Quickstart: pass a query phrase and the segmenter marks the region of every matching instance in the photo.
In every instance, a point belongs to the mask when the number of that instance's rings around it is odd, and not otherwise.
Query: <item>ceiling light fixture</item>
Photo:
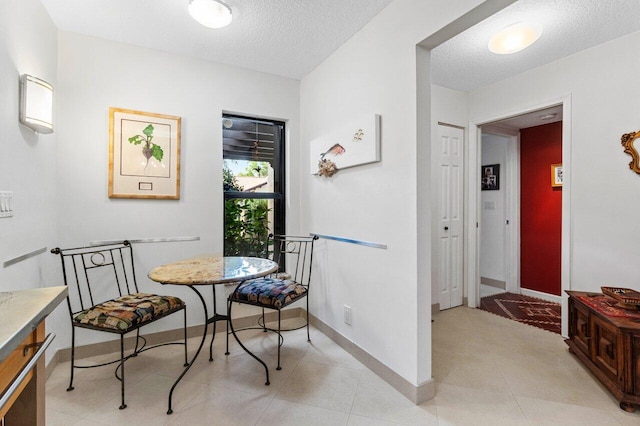
[[[510,54],[518,52],[532,45],[540,36],[543,30],[541,25],[521,22],[508,26],[492,36],[489,42],[488,47],[491,52],[498,54]]]
[[[549,120],[553,119],[558,115],[555,113],[549,113],[547,114],[542,115],[538,118],[540,118],[540,120]]]
[[[209,28],[221,28],[226,26],[232,22],[232,12],[230,7],[221,1],[217,0],[190,0],[188,11],[192,18],[202,25]]]

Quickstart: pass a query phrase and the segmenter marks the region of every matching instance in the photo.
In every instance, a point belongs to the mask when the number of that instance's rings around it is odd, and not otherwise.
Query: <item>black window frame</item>
[[[225,207],[226,201],[233,199],[273,199],[273,233],[276,235],[286,235],[286,181],[285,158],[286,129],[285,122],[281,121],[241,115],[223,113],[222,118],[222,123],[226,119],[248,120],[260,124],[273,125],[277,131],[274,132],[274,139],[273,160],[272,167],[274,171],[274,192],[259,192],[261,193],[247,191],[223,190]],[[225,128],[221,125],[223,132],[223,160],[267,161],[264,159],[257,159],[247,155],[247,158],[240,158],[243,154],[234,155],[235,158],[225,157]],[[227,225],[225,221],[224,226],[225,231]]]

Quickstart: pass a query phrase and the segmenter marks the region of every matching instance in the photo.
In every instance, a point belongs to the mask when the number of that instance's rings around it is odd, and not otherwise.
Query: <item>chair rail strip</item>
[[[127,240],[131,243],[149,243],[172,242],[199,241],[201,237],[197,236],[189,236],[185,237],[171,237],[151,238],[129,239]],[[118,240],[105,240],[91,241],[89,245],[96,245],[111,244],[115,243],[122,242],[122,238]]]
[[[315,233],[310,233],[310,235],[319,237],[320,238],[332,240],[342,242],[353,244],[360,245],[368,247],[383,249],[387,250],[387,245],[378,243],[359,240],[348,238],[336,236],[319,234]]]
[[[22,255],[16,257],[5,261],[3,263],[3,268],[4,268],[8,267],[25,260],[43,253],[47,251],[47,247],[43,247],[41,248]]]

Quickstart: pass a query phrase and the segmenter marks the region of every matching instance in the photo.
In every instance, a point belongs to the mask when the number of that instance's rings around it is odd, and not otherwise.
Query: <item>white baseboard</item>
[[[381,378],[411,401],[417,405],[422,403],[435,397],[435,381],[431,379],[417,386],[412,384],[383,363],[374,357],[365,350],[317,318],[310,314],[310,321],[313,326],[328,337]]]

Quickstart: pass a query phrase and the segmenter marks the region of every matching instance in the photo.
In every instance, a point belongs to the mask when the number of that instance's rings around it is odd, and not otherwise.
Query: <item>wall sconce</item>
[[[20,77],[20,108],[19,119],[21,123],[38,133],[48,134],[53,132],[53,86],[41,79],[25,74]]]

